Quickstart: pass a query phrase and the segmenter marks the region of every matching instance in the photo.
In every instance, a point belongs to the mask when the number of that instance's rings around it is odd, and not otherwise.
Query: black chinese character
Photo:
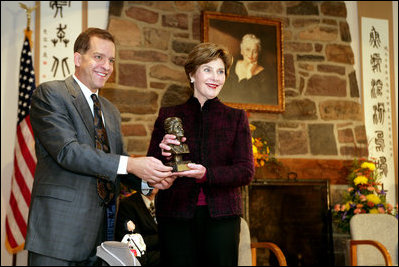
[[[376,164],[377,169],[380,170],[379,174],[382,175],[382,174],[386,177],[387,177],[388,171],[388,166],[386,162],[386,157],[382,156],[380,157],[379,158],[379,159]]]
[[[374,80],[376,79],[372,79],[371,82],[371,98],[377,98],[377,96],[382,96],[382,91],[383,83],[380,79]]]
[[[59,24],[59,25],[56,29],[57,31],[56,36],[57,34],[57,38],[55,38],[51,39],[52,42],[54,46],[55,47],[58,42],[61,43],[63,42],[65,45],[66,48],[68,43],[69,43],[69,39],[65,39],[65,30],[67,27],[67,25],[65,25]]]
[[[57,76],[56,75],[59,63],[59,59],[57,57],[53,56],[54,61],[52,67],[51,71],[53,71],[53,77]],[[70,71],[67,62],[68,57],[66,57],[62,59],[62,69],[63,77],[67,77],[66,76],[64,68],[65,67],[68,72],[69,75],[70,73]]]
[[[370,39],[369,41],[373,48],[379,48],[381,43],[380,36],[379,38],[379,34],[375,29],[373,25],[370,33]]]
[[[376,135],[376,138],[374,138],[375,148],[376,151],[384,152],[385,145],[384,136],[384,132],[382,131],[375,131]]]
[[[59,10],[60,12],[61,19],[63,16],[62,11],[64,6],[66,6],[70,7],[70,2],[72,1],[50,1],[49,4],[51,8],[52,9],[56,8],[56,12],[55,13],[54,18],[57,16],[58,12]]]
[[[379,102],[378,105],[373,105],[373,112],[374,110],[373,117],[373,123],[376,124],[380,123],[382,124],[384,123],[385,109],[384,103]]]
[[[371,55],[370,56],[370,63],[372,67],[373,72],[377,72],[375,71],[381,72],[381,68],[380,67],[382,60],[379,53],[375,53]]]

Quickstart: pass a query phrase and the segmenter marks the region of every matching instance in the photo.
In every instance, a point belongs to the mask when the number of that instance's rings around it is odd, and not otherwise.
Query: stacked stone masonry
[[[283,41],[285,113],[249,112],[249,120],[257,126],[254,136],[267,138],[273,153],[279,158],[323,159],[347,160],[368,155],[363,113],[360,98],[359,90],[354,69],[354,54],[351,47],[351,37],[346,19],[347,13],[345,3],[338,1],[327,2],[321,1],[289,1],[283,2],[253,1],[111,1],[108,28],[115,36],[117,42],[115,71],[101,94],[117,105],[122,115],[122,128],[128,152],[137,155],[145,155],[151,136],[153,125],[160,107],[183,103],[190,95],[189,85],[183,67],[187,55],[193,47],[201,41],[201,11],[212,11],[281,20],[283,24]]]

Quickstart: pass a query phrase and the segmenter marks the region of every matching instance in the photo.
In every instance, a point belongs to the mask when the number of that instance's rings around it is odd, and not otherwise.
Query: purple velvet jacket
[[[254,174],[254,167],[251,137],[248,121],[245,111],[229,107],[223,104],[216,98],[206,101],[201,110],[200,102],[192,96],[185,104],[172,107],[161,108],[153,130],[152,137],[147,156],[153,156],[165,162],[165,157],[161,155],[160,143],[165,133],[163,121],[168,117],[176,116],[182,119],[185,136],[190,150],[190,154],[184,154],[182,159],[204,165],[207,170],[205,182],[199,184],[197,179],[184,177],[177,178],[169,189],[159,191],[156,198],[156,204],[157,218],[179,218],[186,219],[193,218],[201,186],[207,199],[210,216],[216,218],[242,214],[240,187],[249,184]]]

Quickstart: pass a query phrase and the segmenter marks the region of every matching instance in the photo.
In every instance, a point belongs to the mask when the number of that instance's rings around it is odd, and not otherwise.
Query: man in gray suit
[[[95,28],[90,28],[78,36],[74,46],[75,74],[62,81],[52,81],[41,84],[32,95],[31,121],[35,139],[37,163],[34,182],[32,190],[25,249],[29,251],[29,265],[49,265],[60,266],[93,265],[99,263],[95,255],[97,246],[105,240],[107,223],[106,211],[108,203],[103,201],[98,185],[98,180],[106,183],[113,200],[117,199],[121,180],[135,189],[144,193],[144,189],[153,187],[161,189],[169,188],[174,180],[170,167],[164,166],[159,160],[152,157],[144,157],[136,158],[128,157],[123,145],[120,114],[116,107],[103,97],[99,97],[103,123],[101,130],[105,128],[107,143],[107,150],[96,147],[95,130],[93,119],[93,102],[96,103],[98,93],[112,73],[115,59],[115,46],[113,36],[107,31]]]

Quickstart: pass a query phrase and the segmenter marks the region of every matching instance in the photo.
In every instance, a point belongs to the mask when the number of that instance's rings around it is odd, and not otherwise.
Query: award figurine
[[[176,136],[177,140],[181,142],[180,145],[168,144],[171,148],[170,151],[173,157],[172,161],[166,164],[173,167],[173,172],[178,172],[183,171],[190,170],[186,164],[191,163],[191,161],[183,161],[183,154],[191,153],[190,152],[187,144],[182,143],[182,139],[184,136],[184,132],[181,118],[175,117],[170,117],[164,120],[164,124],[165,132],[168,134],[172,134]]]

